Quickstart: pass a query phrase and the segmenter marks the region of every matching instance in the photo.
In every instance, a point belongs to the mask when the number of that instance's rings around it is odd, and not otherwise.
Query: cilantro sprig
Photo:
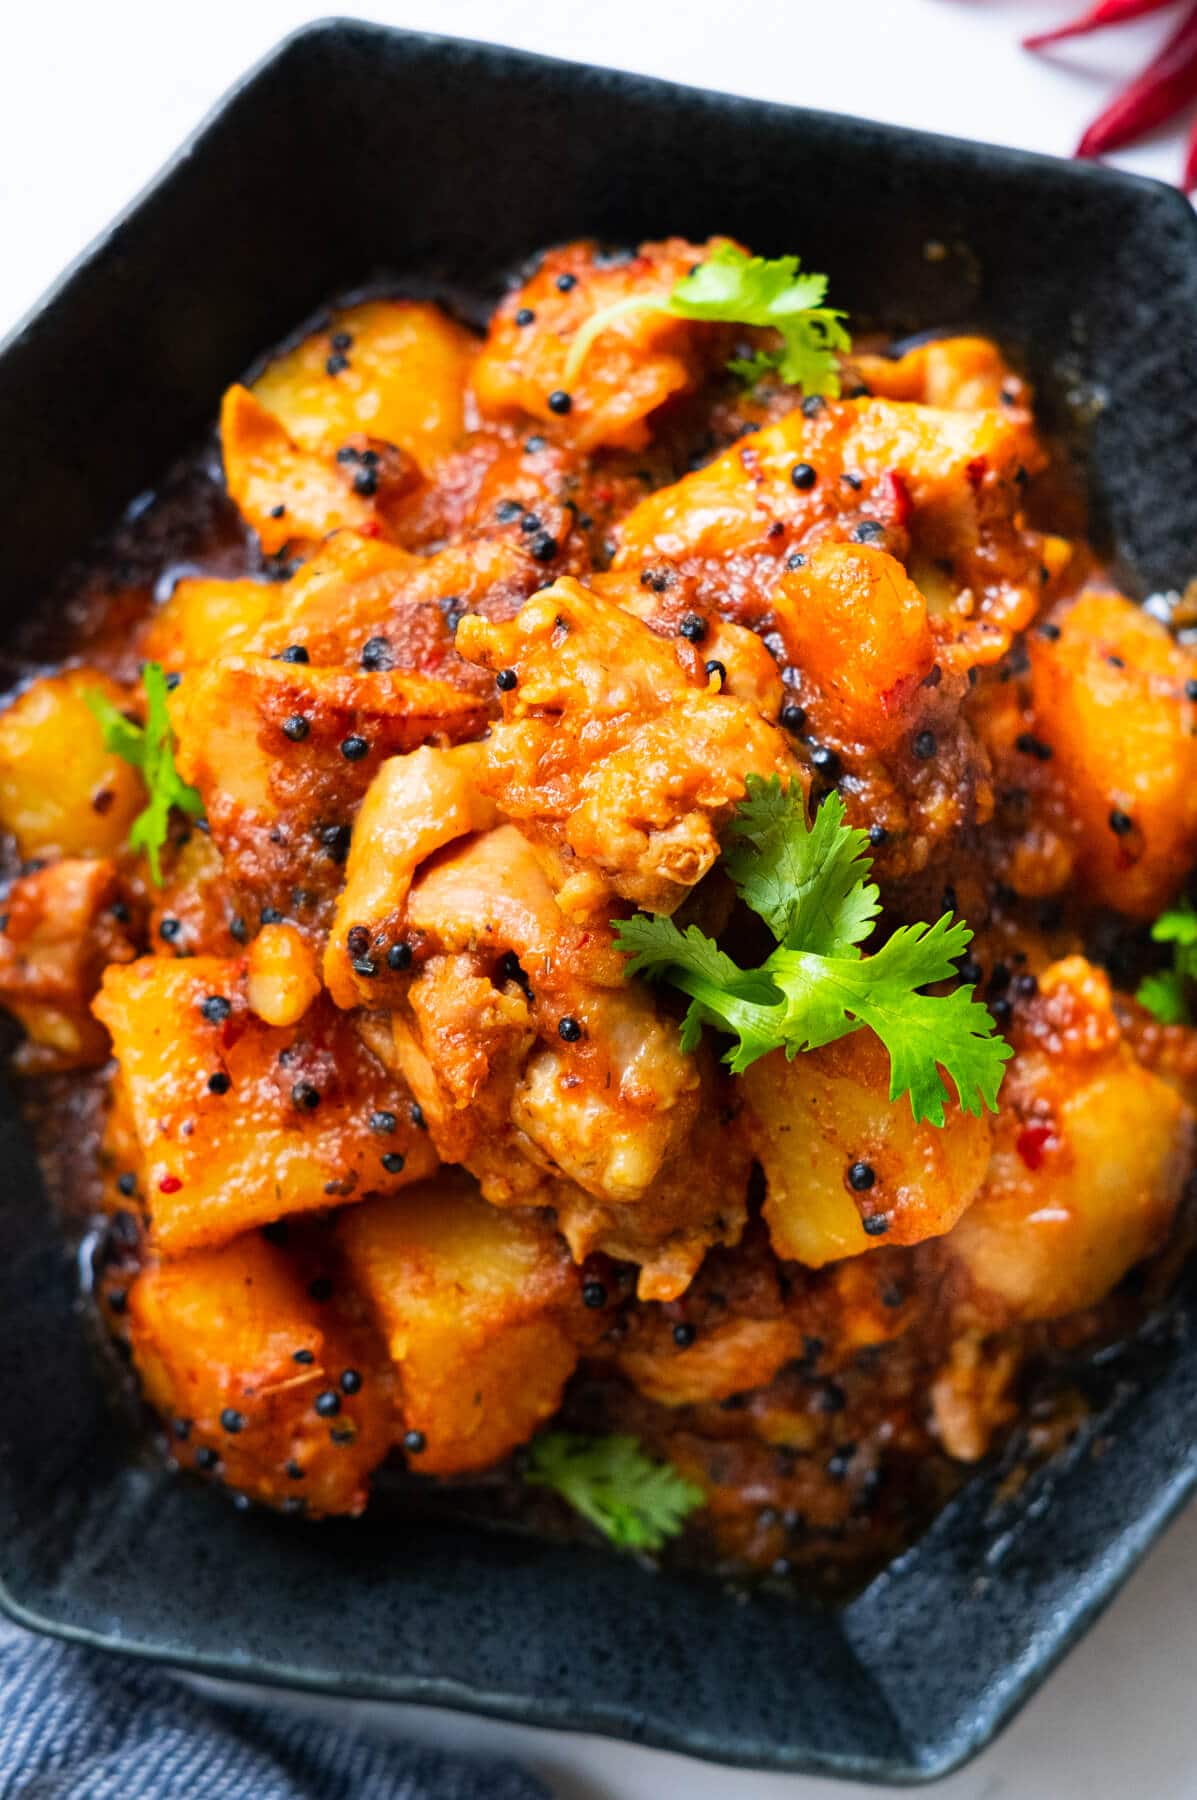
[[[683,932],[670,919],[639,914],[616,924],[616,945],[629,956],[629,972],[669,982],[691,998],[681,1031],[683,1049],[694,1050],[708,1024],[735,1040],[725,1059],[736,1075],[779,1046],[790,1059],[868,1026],[884,1043],[891,1065],[890,1100],[909,1094],[913,1117],[943,1127],[949,1091],[941,1071],[950,1079],[964,1111],[996,1110],[996,1097],[1011,1047],[996,1035],[993,1018],[966,984],[940,997],[919,990],[956,976],[955,964],[973,938],[967,925],[945,913],[936,923],[902,926],[873,954],[865,958],[858,946],[872,934],[880,909],[864,832],[847,826],[841,796],[830,794],[808,823],[802,788],[750,775],[723,864],[742,900],[766,922],[778,946],[758,969],[744,970],[693,924]]]
[[[840,382],[835,352],[851,350],[851,338],[843,323],[846,313],[824,306],[829,281],[825,275],[802,270],[796,256],[767,259],[753,256],[727,243],[674,286],[668,308],[682,317],[777,329],[783,342],[773,351],[758,350],[751,359],[733,359],[728,366],[750,384],[774,368],[786,384],[800,385],[808,395],[839,396]]]
[[[633,294],[592,315],[574,336],[563,376],[568,386],[575,378],[594,342],[620,317],[637,312],[654,312],[697,320],[775,329],[782,339],[778,349],[756,351],[751,358],[733,358],[727,366],[750,385],[775,369],[785,383],[802,387],[807,395],[839,397],[840,381],[836,352],[852,349],[844,312],[824,305],[828,283],[826,275],[802,270],[796,256],[768,259],[752,256],[731,243],[719,245],[704,262],[678,281],[666,298]]]
[[[1140,983],[1135,997],[1163,1024],[1192,1024],[1187,984],[1197,978],[1197,912],[1186,896],[1175,906],[1165,911],[1154,923],[1151,933],[1153,941],[1172,944],[1173,967],[1147,975]]]
[[[105,747],[141,772],[148,792],[148,803],[131,824],[128,841],[131,848],[146,853],[154,884],[163,886],[160,852],[168,837],[170,812],[173,806],[195,817],[204,811],[200,791],[182,780],[174,763],[175,742],[168,711],[166,674],[160,664],[148,661],[141,670],[146,699],[146,722],[144,727],[126,717],[104,694],[94,690],[86,696],[88,706],[101,725]]]
[[[551,1488],[619,1548],[655,1552],[680,1532],[688,1515],[705,1502],[702,1490],[667,1463],[658,1462],[646,1455],[635,1437],[624,1435],[594,1437],[563,1431],[544,1433],[533,1442],[524,1479],[530,1484]]]

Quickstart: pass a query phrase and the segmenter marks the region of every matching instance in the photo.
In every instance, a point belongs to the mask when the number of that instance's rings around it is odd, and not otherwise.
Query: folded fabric
[[[423,1747],[377,1741],[276,1709],[226,1705],[200,1696],[163,1671],[146,1664],[0,1627],[0,1800],[202,1800],[551,1800],[543,1783],[509,1764],[479,1763]]]

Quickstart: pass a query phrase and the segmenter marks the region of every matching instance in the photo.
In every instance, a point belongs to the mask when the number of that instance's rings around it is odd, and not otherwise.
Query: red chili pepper
[[[1123,146],[1171,117],[1197,97],[1197,6],[1193,7],[1142,73],[1124,89],[1086,131],[1077,148],[1077,157],[1090,157]]]
[[[1048,1147],[1054,1135],[1052,1127],[1042,1124],[1034,1124],[1023,1127],[1016,1140],[1016,1149],[1027,1168],[1033,1172],[1038,1170],[1043,1164]]]
[[[1113,25],[1121,24],[1157,11],[1170,4],[1173,0],[1100,0],[1088,10],[1071,21],[1055,29],[1031,35],[1023,40],[1024,48],[1037,50],[1061,41]]]
[[[912,506],[909,490],[901,474],[895,470],[887,470],[881,479],[878,496],[888,522],[904,528],[909,520]]]
[[[1195,121],[1188,142],[1182,185],[1185,192],[1192,192],[1197,186],[1197,121]]]

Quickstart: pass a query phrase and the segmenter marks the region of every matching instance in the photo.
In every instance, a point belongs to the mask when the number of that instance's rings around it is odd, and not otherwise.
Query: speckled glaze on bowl
[[[498,49],[332,20],[292,36],[229,97],[156,182],[69,273],[0,351],[0,620],[10,625],[41,604],[59,570],[206,428],[223,386],[326,296],[387,272],[472,289],[538,246],[585,232],[620,243],[668,233],[731,232],[767,254],[793,249],[830,274],[837,303],[903,330],[975,324],[1022,348],[1055,425],[1086,419],[1087,469],[1096,516],[1138,592],[1186,580],[1197,541],[1197,224],[1178,193],[1111,172],[538,59]],[[1197,1352],[1189,1345],[1190,1293],[1113,1367],[1103,1403],[1068,1452],[1003,1501],[997,1471],[983,1470],[917,1545],[838,1611],[654,1571],[610,1554],[430,1521],[321,1526],[234,1512],[221,1498],[139,1462],[109,1408],[78,1307],[76,1276],[12,1104],[4,1102],[0,1133],[0,1606],[32,1627],[217,1674],[348,1694],[434,1702],[533,1723],[590,1730],[738,1764],[911,1783],[941,1774],[983,1746],[1091,1621],[1197,1482]]]

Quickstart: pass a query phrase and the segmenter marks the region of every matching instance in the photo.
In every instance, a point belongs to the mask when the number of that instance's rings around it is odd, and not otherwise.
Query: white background
[[[1145,60],[1166,27],[1159,19],[1062,49],[1050,60],[1021,52],[1018,36],[1069,14],[1068,0],[714,0],[428,0],[426,4],[350,5],[345,9],[389,23],[483,38],[717,87],[1066,154],[1113,89]],[[0,335],[18,318],[62,267],[144,183],[232,80],[288,30],[316,14],[288,0],[205,0],[185,8],[166,0],[70,0],[59,6],[26,2],[0,10]],[[1197,1796],[1197,1622],[1191,1618],[1197,1515],[1190,1514],[1168,1536],[1097,1628],[993,1750],[934,1792],[944,1800],[1192,1800]],[[822,1781],[748,1775],[594,1740],[529,1731],[422,1709],[332,1705],[322,1710],[388,1730],[484,1752],[497,1747],[539,1769],[563,1800],[852,1800],[876,1791]],[[1178,126],[1118,159],[1140,172],[1173,178],[1181,166],[1184,133]]]

